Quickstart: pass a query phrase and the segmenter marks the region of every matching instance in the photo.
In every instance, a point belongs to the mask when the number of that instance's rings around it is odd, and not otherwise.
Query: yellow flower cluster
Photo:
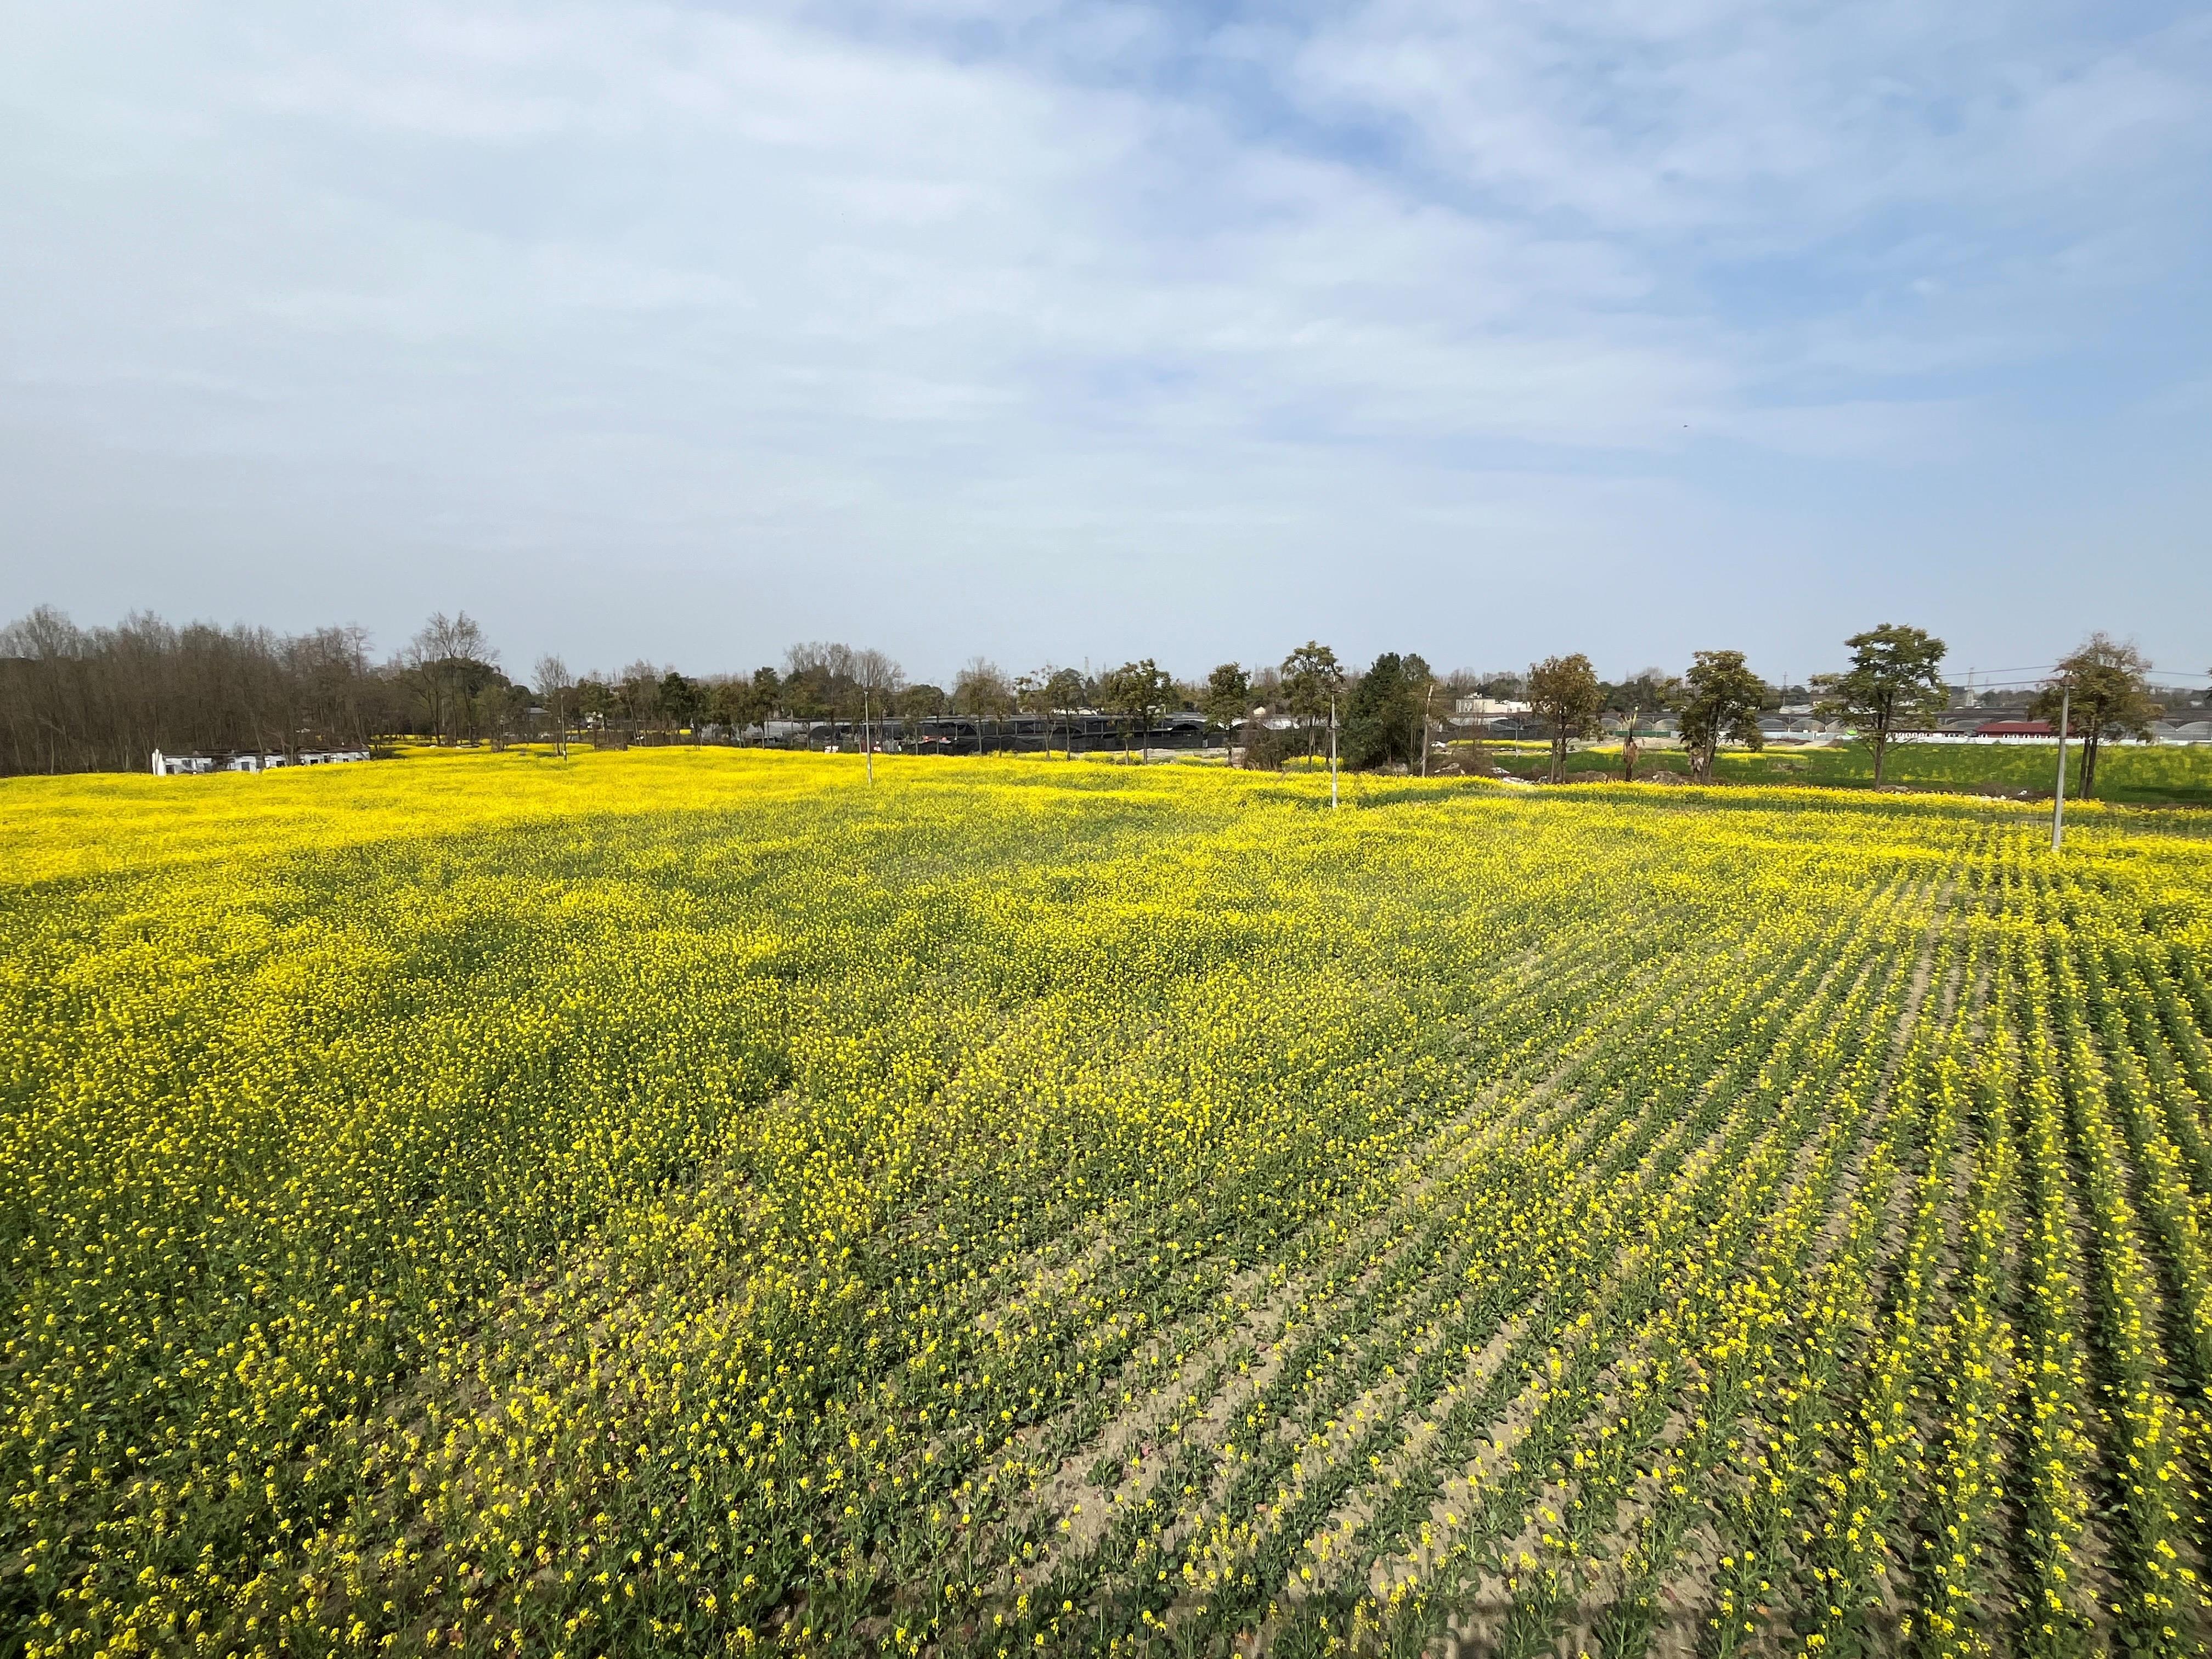
[[[14,780],[1,787],[0,1224],[8,1273],[0,1361],[0,1608],[27,1653],[494,1654],[1408,1651],[1446,1637],[1533,1653],[1575,1632],[1593,1651],[2197,1651],[2208,1627],[2206,1480],[2212,1479],[2212,851],[2202,816],[2085,809],[2060,860],[2030,814],[1984,800],[1367,781],[1332,813],[1325,782],[1170,766],[878,759],[664,750],[620,755],[456,754],[265,778]]]

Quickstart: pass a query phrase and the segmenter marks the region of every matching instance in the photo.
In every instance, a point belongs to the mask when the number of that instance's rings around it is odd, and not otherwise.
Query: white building
[[[199,775],[217,772],[258,773],[295,766],[311,766],[367,761],[372,757],[367,749],[303,750],[295,757],[278,752],[256,751],[170,754],[157,749],[151,753],[151,771],[156,776]]]

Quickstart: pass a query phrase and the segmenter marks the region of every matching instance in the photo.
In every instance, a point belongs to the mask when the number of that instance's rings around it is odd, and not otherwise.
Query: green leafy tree
[[[704,720],[740,736],[750,722],[747,717],[750,694],[750,684],[743,678],[729,677],[712,680],[703,687]]]
[[[1044,728],[1043,748],[1048,756],[1050,751],[1054,711],[1051,691],[1053,669],[1048,664],[1045,667],[1015,677],[1012,686],[1016,704],[1022,713],[1041,719]]]
[[[1436,698],[1442,684],[1421,654],[1409,652],[1401,659],[1402,695],[1398,711],[1401,730],[1394,735],[1394,745],[1401,738],[1407,772],[1425,769],[1425,753]]]
[[[2039,691],[2031,706],[2032,715],[2057,723],[2063,706],[2067,713],[2067,734],[2081,739],[2081,793],[2084,799],[2094,798],[2096,769],[2102,743],[2108,738],[2148,738],[2151,721],[2163,711],[2147,684],[2151,665],[2134,646],[2115,642],[2099,631],[2057,665],[2058,674]]]
[[[1941,665],[1948,649],[1945,642],[1917,627],[1885,623],[1845,640],[1852,653],[1850,667],[1840,673],[1814,675],[1811,684],[1819,699],[1815,708],[1824,718],[1842,720],[1851,725],[1871,745],[1875,785],[1882,783],[1887,748],[1894,732],[1923,727],[1947,705],[1949,693],[1941,677]]]
[[[529,688],[512,682],[494,669],[471,699],[473,728],[488,738],[495,750],[504,750],[511,736],[526,726],[532,698]]]
[[[1555,656],[1531,666],[1527,681],[1527,695],[1532,711],[1549,726],[1552,753],[1549,779],[1553,783],[1564,782],[1570,741],[1587,736],[1595,729],[1603,700],[1603,690],[1587,655],[1578,653],[1563,658]]]
[[[1013,688],[1003,672],[989,659],[977,656],[958,672],[951,698],[955,711],[982,718],[1003,718],[1016,706]]]
[[[1063,668],[1052,672],[1048,678],[1045,690],[1047,704],[1051,714],[1063,722],[1066,736],[1064,757],[1073,760],[1073,720],[1075,714],[1089,703],[1090,688],[1082,673],[1072,668]]]
[[[1679,713],[1682,738],[1698,781],[1710,783],[1717,750],[1723,742],[1735,742],[1758,751],[1765,741],[1757,720],[1766,690],[1765,684],[1747,668],[1742,652],[1696,651],[1692,665],[1685,676]]]
[[[920,683],[906,686],[899,695],[896,708],[901,719],[916,720],[938,717],[945,713],[948,704],[947,695],[942,688],[929,683]]]
[[[775,715],[781,703],[782,678],[773,666],[763,665],[755,671],[735,701],[732,712],[740,727],[763,726]]]
[[[679,729],[691,728],[696,739],[698,720],[705,708],[705,694],[698,683],[672,668],[663,676],[657,689],[657,701],[660,714]]]
[[[595,674],[580,681],[575,689],[576,706],[580,717],[593,726],[603,727],[614,719],[620,706],[612,687]]]
[[[1410,765],[1417,760],[1424,705],[1431,678],[1426,663],[1418,655],[1381,654],[1351,690],[1345,708],[1342,749],[1346,763],[1352,768],[1370,769],[1401,763]]]
[[[1237,725],[1249,720],[1252,703],[1250,677],[1241,665],[1233,662],[1218,665],[1209,674],[1200,703],[1210,724],[1222,728],[1225,744],[1233,743]]]
[[[774,717],[778,705],[781,678],[772,667],[763,667],[750,677],[731,677],[716,682],[705,690],[705,714],[708,720],[728,727],[741,742],[745,731]]]
[[[1139,735],[1143,759],[1149,761],[1149,733],[1159,714],[1170,706],[1174,690],[1172,678],[1151,658],[1122,665],[1104,677],[1100,691],[1106,708],[1121,718],[1127,754],[1129,732],[1133,726]]]
[[[833,709],[831,673],[825,666],[817,664],[802,666],[782,676],[779,696],[784,714],[790,719],[811,724],[831,718]]]
[[[1332,648],[1310,641],[1287,655],[1281,666],[1280,708],[1301,723],[1305,733],[1308,758],[1314,753],[1316,733],[1321,723],[1329,718],[1335,697],[1344,690],[1346,677]]]

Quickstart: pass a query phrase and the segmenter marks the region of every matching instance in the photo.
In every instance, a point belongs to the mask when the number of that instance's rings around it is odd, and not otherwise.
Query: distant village
[[[1226,747],[1230,735],[1196,710],[1163,711],[1141,731],[1111,711],[1078,709],[1058,714],[890,716],[867,722],[770,719],[745,726],[703,720],[682,730],[634,732],[591,715],[581,717],[573,735],[596,749],[696,744],[836,750],[867,741],[882,752],[970,754],[1062,749],[1079,753],[1138,747],[1185,752]],[[1893,743],[2047,744],[2056,735],[2051,722],[2028,717],[2025,697],[2007,703],[1990,696],[1970,702],[1962,691],[1960,705],[1913,729],[1893,733]],[[1474,695],[1457,696],[1433,723],[1431,743],[1545,741],[1550,726],[1525,701]],[[368,747],[276,750],[151,752],[151,771],[159,777],[261,772],[368,761]],[[1808,702],[1759,715],[1757,723],[1765,742],[1792,746],[1842,744],[1855,736],[1850,721],[1820,719]],[[1632,734],[1641,744],[1665,746],[1680,735],[1680,719],[1670,714],[1635,714],[1611,710],[1599,716],[1595,734],[1576,744],[1616,742]],[[2212,743],[2212,718],[2154,720],[2147,742],[2175,744]],[[536,737],[550,736],[549,710],[532,705],[523,718]],[[1304,723],[1289,715],[1271,715],[1253,722],[1280,733],[1298,731]]]

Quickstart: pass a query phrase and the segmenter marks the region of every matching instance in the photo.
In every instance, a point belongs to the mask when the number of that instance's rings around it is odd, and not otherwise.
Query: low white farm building
[[[309,766],[368,761],[372,757],[367,749],[307,750],[289,756],[282,752],[244,751],[197,752],[173,754],[157,749],[151,752],[151,771],[157,776],[198,775],[217,772],[258,773],[297,766]]]

